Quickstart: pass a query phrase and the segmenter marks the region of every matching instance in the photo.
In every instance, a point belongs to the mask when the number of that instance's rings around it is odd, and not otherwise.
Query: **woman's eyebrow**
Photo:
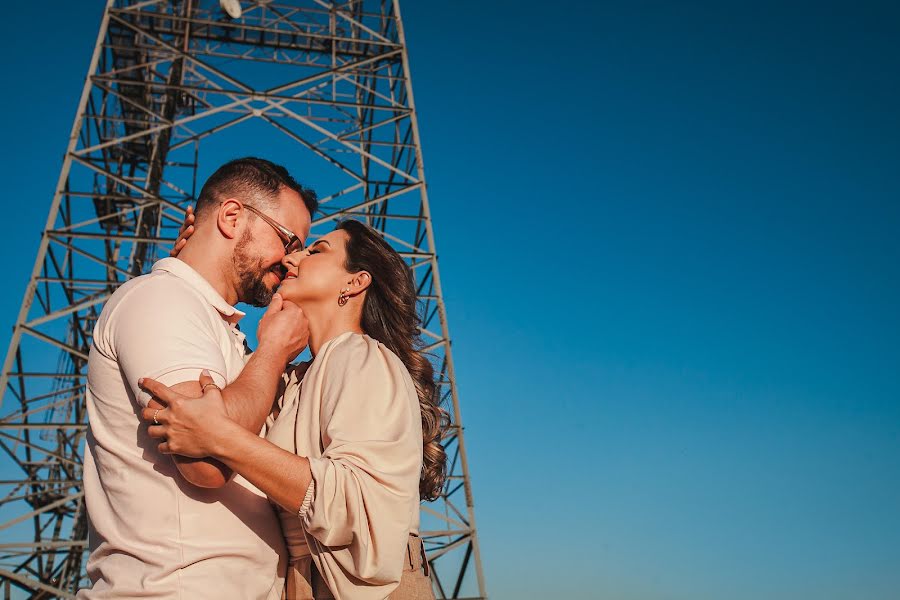
[[[330,246],[329,242],[327,240],[321,239],[310,245],[310,248],[316,246],[321,243],[322,243],[326,244]]]

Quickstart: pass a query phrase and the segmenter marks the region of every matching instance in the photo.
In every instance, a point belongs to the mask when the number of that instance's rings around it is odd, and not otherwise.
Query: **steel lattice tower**
[[[188,206],[195,201],[200,151],[225,131],[249,122],[259,124],[253,133],[289,141],[304,166],[300,180],[318,190],[323,210],[313,218],[313,237],[331,230],[336,219],[353,216],[377,228],[402,254],[415,273],[423,322],[422,333],[440,378],[440,390],[453,422],[446,440],[451,476],[440,501],[422,506],[422,529],[438,598],[486,598],[446,315],[443,303],[403,28],[397,0],[243,0],[241,16],[228,15],[217,0],[108,0],[33,271],[16,323],[0,378],[0,586],[5,597],[68,598],[84,583],[87,526],[81,479],[86,416],[83,394],[92,329],[105,300],[125,281],[144,272],[167,251]],[[293,169],[296,160],[267,156]]]

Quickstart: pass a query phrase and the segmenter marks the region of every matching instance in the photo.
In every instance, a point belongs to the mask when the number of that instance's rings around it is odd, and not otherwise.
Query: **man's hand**
[[[283,357],[285,365],[292,361],[308,345],[309,331],[309,325],[307,317],[300,307],[293,303],[284,300],[280,294],[275,294],[260,322],[257,331],[257,337],[260,344],[259,351],[273,352],[275,356]]]

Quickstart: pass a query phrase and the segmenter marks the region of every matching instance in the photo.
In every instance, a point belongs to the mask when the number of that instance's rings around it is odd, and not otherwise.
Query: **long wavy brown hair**
[[[435,383],[432,363],[417,350],[421,345],[419,330],[420,321],[417,311],[417,296],[412,272],[397,252],[373,229],[358,221],[346,220],[339,223],[336,229],[345,231],[350,236],[346,246],[347,258],[344,266],[349,273],[367,271],[372,278],[365,297],[362,314],[361,327],[366,334],[382,343],[398,356],[407,368],[415,385],[419,401],[423,435],[423,466],[420,482],[420,499],[431,501],[440,497],[446,476],[446,454],[441,441],[449,423],[448,414],[439,404],[439,391]]]

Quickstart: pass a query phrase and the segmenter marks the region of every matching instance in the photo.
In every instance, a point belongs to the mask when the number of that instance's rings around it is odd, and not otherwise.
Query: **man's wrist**
[[[272,343],[268,344],[262,341],[254,353],[254,357],[259,356],[258,360],[270,361],[274,363],[278,363],[282,368],[289,362],[291,355],[290,351],[282,346]]]

